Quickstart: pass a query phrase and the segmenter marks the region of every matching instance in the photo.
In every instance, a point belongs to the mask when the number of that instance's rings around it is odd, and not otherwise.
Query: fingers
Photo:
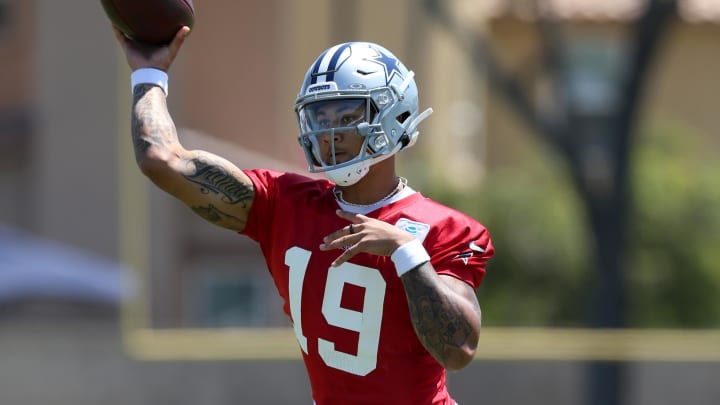
[[[363,235],[359,234],[359,229],[362,225],[350,223],[351,224],[323,238],[323,242],[319,248],[324,251],[339,249],[345,249],[343,253],[331,263],[331,266],[336,267],[344,263],[353,257],[358,253],[362,251],[360,244]]]
[[[167,72],[177,56],[182,45],[190,32],[190,27],[184,26],[178,30],[170,43],[166,45],[155,46],[137,42],[125,36],[114,24],[112,27],[113,33],[125,52],[128,63],[132,69],[136,69],[146,67],[153,67]]]
[[[322,238],[324,243],[320,245],[321,250],[326,250],[335,249],[344,246],[348,243],[352,242],[353,244],[363,237],[357,234],[362,230],[364,226],[360,223],[352,223]],[[349,238],[350,234],[354,237]]]
[[[354,225],[353,233],[351,235],[349,226],[344,227],[337,231],[323,238],[323,242],[320,246],[320,250],[329,250],[341,248],[345,246],[351,245],[356,243],[362,239],[362,235],[359,235],[358,225]]]
[[[389,256],[405,236],[411,238],[412,236],[387,223],[361,215],[337,209],[336,214],[350,223],[324,237],[323,242],[319,247],[322,252],[341,248],[344,252],[331,264],[335,267],[344,263],[359,253],[364,252],[375,255]]]
[[[320,246],[320,250],[326,251],[338,249],[344,249],[343,253],[331,263],[331,266],[336,267],[344,263],[362,251],[361,242],[363,235],[358,234],[357,227],[362,225],[350,224],[354,227],[352,234],[350,226],[343,227],[343,228],[324,238],[324,242]]]
[[[126,38],[125,36],[116,26],[112,25],[111,25],[113,32],[117,40],[120,44],[123,44],[125,42]]]
[[[189,34],[191,28],[184,26],[180,29],[179,29],[169,46],[169,51],[170,61],[174,60],[178,53],[180,48]]]
[[[358,245],[354,245],[346,250],[331,263],[331,267],[337,267],[341,265],[349,260],[356,255],[362,251],[358,246]]]

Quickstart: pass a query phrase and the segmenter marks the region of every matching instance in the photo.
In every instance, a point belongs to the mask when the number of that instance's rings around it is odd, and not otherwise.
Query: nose
[[[342,131],[338,131],[334,129],[322,134],[319,136],[322,143],[329,144],[332,142],[336,143],[334,144],[341,143],[344,138],[344,135]]]

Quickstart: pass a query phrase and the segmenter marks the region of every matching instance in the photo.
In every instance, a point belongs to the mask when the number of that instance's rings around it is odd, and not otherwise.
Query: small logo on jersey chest
[[[396,222],[395,226],[409,233],[422,242],[426,237],[430,229],[430,225],[423,223],[410,220],[406,218],[401,218]]]

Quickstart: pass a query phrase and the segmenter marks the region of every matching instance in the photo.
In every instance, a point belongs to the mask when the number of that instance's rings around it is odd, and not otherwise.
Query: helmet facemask
[[[388,143],[380,125],[373,122],[377,110],[369,98],[346,98],[342,99],[325,100],[307,104],[298,109],[298,116],[301,132],[299,138],[300,143],[304,150],[309,163],[311,172],[326,172],[330,170],[346,167],[363,160],[372,159],[381,148]],[[339,159],[336,153],[336,145],[340,139],[343,147]],[[358,150],[357,141],[362,142]],[[353,150],[346,150],[349,146]]]

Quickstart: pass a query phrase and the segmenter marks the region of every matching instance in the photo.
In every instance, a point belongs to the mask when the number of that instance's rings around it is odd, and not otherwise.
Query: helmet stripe
[[[325,51],[317,60],[312,70],[310,85],[311,84],[321,83],[334,80],[334,73],[338,60],[345,49],[352,45],[349,43],[337,45]]]
[[[317,59],[313,67],[311,72],[310,77],[311,80],[309,84],[314,84],[317,82],[318,72],[322,61],[325,55],[327,54],[328,50],[325,50]]]
[[[334,54],[331,60],[327,70],[329,72],[326,76],[326,81],[334,81],[334,75],[336,68],[337,62],[344,50],[350,47],[351,43],[346,43],[341,46]]]

